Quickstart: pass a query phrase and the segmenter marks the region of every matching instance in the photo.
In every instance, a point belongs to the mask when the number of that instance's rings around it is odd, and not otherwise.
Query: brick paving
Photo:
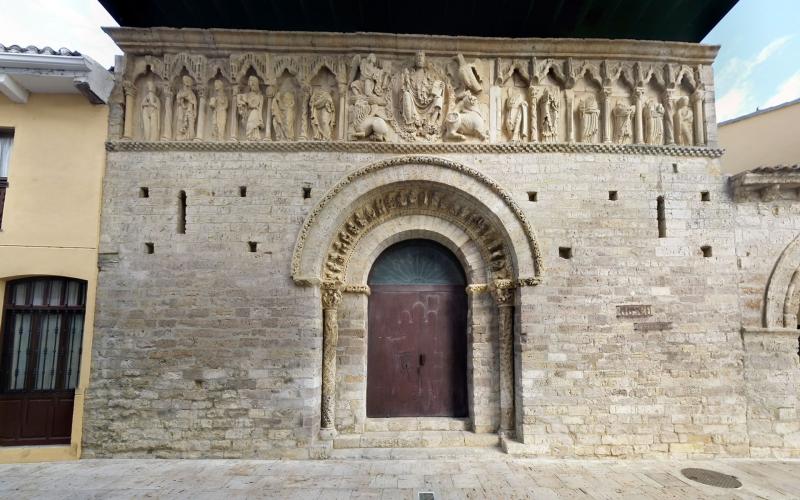
[[[433,492],[436,500],[489,498],[498,499],[613,499],[800,498],[800,460],[626,461],[581,461],[496,458],[470,459],[422,460],[337,460],[315,461],[261,460],[179,460],[129,459],[85,460],[74,462],[0,465],[0,498],[27,499],[183,498],[202,499],[276,498],[281,499],[416,499],[419,492]],[[702,467],[737,476],[744,485],[739,489],[722,489],[694,483],[681,475],[680,470],[686,467]]]

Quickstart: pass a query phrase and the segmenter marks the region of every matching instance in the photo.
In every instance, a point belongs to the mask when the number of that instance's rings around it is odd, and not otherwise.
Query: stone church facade
[[[688,43],[591,40],[450,38],[386,35],[115,28],[108,31],[126,54],[116,69],[117,87],[111,110],[101,232],[97,312],[84,428],[84,456],[243,457],[328,457],[340,450],[364,447],[500,445],[508,453],[557,457],[627,457],[800,456],[798,333],[800,247],[796,171],[790,168],[752,171],[730,179],[720,174],[711,64],[718,48]],[[419,258],[391,263],[398,272],[378,283],[376,264],[394,248],[431,242],[460,266],[460,299],[435,288],[392,290],[391,285],[416,286],[401,276],[425,274]],[[461,361],[435,363],[447,346],[424,352],[391,343],[397,330],[421,336],[421,324],[452,331]],[[416,394],[405,408],[399,374],[412,378]],[[440,390],[445,409],[412,406]],[[447,394],[464,390],[464,407],[448,406]]]

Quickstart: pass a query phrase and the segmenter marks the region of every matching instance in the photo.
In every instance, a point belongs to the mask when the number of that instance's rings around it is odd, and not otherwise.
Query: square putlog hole
[[[242,197],[246,197],[247,195],[247,187],[245,186],[240,186],[239,189],[239,196]]]
[[[139,190],[139,197],[142,198],[149,198],[149,188],[147,187],[140,187]]]
[[[617,201],[618,199],[618,192],[616,191],[609,191],[608,194],[608,199],[611,201]]]
[[[559,247],[558,252],[559,250],[559,257],[563,259],[571,259],[573,256],[573,252],[571,247]]]
[[[707,191],[703,191],[700,193],[701,197],[701,201],[704,202],[709,202],[710,200],[710,193]]]
[[[311,197],[311,187],[307,186],[306,186],[302,188],[302,193],[303,199],[310,199]]]
[[[150,242],[146,242],[145,245],[145,250],[146,254],[154,254],[154,243]]]
[[[248,248],[249,252],[253,253],[257,252],[258,248],[258,243],[256,242],[251,241],[249,242],[248,243]]]
[[[528,197],[528,201],[533,202],[537,202],[538,200],[538,193],[534,191],[531,191],[527,193]]]
[[[701,247],[702,254],[704,258],[709,258],[713,256],[712,250],[711,246],[706,245]]]

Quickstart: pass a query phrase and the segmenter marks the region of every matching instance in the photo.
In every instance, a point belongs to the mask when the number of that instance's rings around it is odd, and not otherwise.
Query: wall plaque
[[[652,306],[645,304],[631,304],[627,305],[616,305],[617,313],[617,318],[640,318],[652,316]]]

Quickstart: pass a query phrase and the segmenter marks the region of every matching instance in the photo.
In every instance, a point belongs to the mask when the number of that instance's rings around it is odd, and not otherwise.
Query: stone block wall
[[[536,231],[546,267],[541,285],[519,289],[516,328],[518,437],[530,452],[549,456],[694,457],[796,454],[797,341],[742,341],[741,324],[757,326],[757,297],[781,248],[800,227],[800,218],[752,217],[753,206],[734,203],[714,160],[675,156],[555,153],[446,155],[489,176],[511,192]],[[321,314],[317,289],[296,286],[289,277],[291,251],[304,218],[324,193],[347,173],[392,155],[359,153],[183,152],[111,152],[105,181],[101,268],[91,384],[86,403],[85,456],[307,457],[319,425],[321,346]],[[341,317],[338,379],[362,387],[363,318]],[[339,422],[346,430],[356,424],[342,400],[360,406],[359,393],[339,384]],[[471,339],[489,355],[495,338],[473,323]],[[178,234],[179,191],[187,193],[186,234]],[[657,198],[664,197],[665,237],[659,238]],[[477,357],[472,366],[480,378],[493,377]],[[497,404],[490,388],[481,394],[485,405]],[[770,247],[761,242],[765,233],[776,243]],[[345,300],[365,300],[363,295],[346,295]],[[149,198],[142,198],[140,187],[148,187]]]

